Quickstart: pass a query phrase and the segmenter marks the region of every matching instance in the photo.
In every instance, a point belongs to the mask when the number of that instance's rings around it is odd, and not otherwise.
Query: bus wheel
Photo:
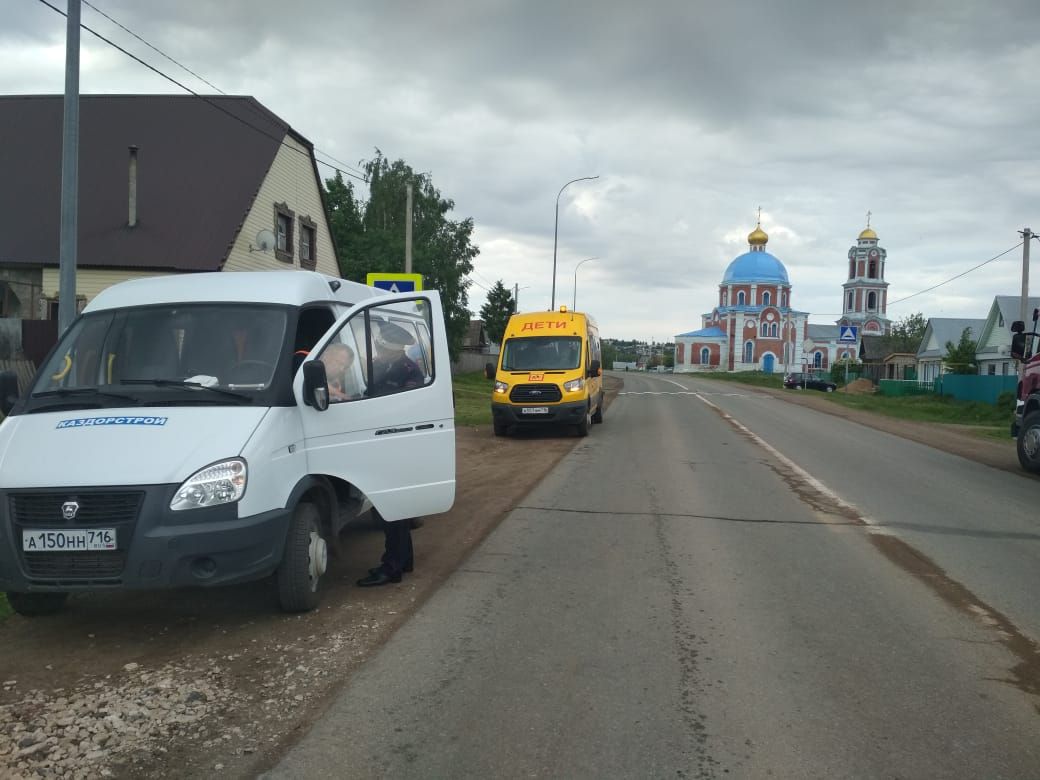
[[[577,432],[578,436],[583,437],[587,436],[589,433],[590,427],[592,423],[591,404],[588,404],[586,408],[584,415],[581,421],[577,426]]]
[[[496,422],[493,422],[494,435],[500,437],[507,436],[508,432],[508,425],[504,423]]]

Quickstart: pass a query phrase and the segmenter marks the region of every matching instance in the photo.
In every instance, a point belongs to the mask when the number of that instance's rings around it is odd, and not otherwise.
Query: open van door
[[[294,394],[300,407],[308,472],[339,477],[361,490],[385,519],[391,521],[448,511],[454,502],[455,478],[454,414],[450,366],[442,308],[437,291],[425,291],[373,297],[358,305],[338,320],[311,352],[294,379]],[[326,370],[306,367],[319,359]]]

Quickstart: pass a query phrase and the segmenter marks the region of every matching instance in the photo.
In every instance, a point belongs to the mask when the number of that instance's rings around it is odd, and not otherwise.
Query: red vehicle
[[[1011,352],[1012,357],[1025,363],[1023,378],[1019,383],[1014,420],[1011,427],[1011,434],[1016,440],[1018,458],[1023,469],[1033,473],[1040,473],[1040,353],[1033,355],[1033,338],[1037,336],[1037,321],[1040,316],[1040,308],[1033,311],[1033,332],[1025,332],[1025,322],[1016,321],[1011,324],[1012,337]]]

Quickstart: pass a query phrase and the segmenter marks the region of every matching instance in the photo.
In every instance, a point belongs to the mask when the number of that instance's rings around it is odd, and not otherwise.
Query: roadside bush
[[[1006,391],[999,394],[995,403],[996,407],[1002,411],[1013,412],[1016,405],[1016,394],[1012,391]]]
[[[831,370],[831,381],[840,384],[846,383],[849,374],[859,376],[862,370],[862,364],[851,361],[842,361],[833,364]]]

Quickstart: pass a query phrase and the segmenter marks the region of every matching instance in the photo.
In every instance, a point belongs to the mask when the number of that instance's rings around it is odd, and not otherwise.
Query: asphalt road
[[[624,390],[598,425],[357,675],[270,777],[1040,777],[1040,612],[1032,595],[1040,592],[1040,519],[1029,508],[1037,483],[747,390],[693,379],[626,374]]]

